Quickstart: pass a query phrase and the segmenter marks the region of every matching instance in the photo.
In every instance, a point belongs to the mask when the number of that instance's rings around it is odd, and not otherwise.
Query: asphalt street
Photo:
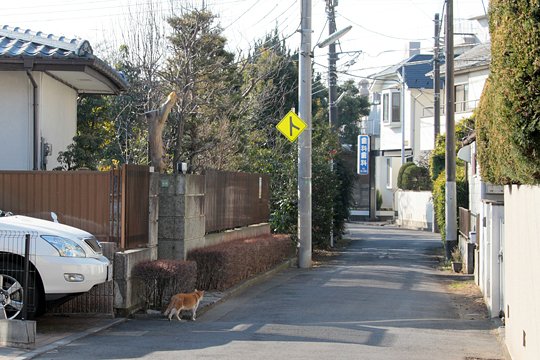
[[[38,359],[222,359],[406,359],[504,359],[491,322],[487,320],[460,320],[442,283],[441,274],[436,268],[434,250],[441,245],[438,234],[385,227],[350,224],[347,236],[352,239],[351,245],[336,259],[325,265],[311,269],[290,268],[257,285],[250,287],[220,303],[198,318],[196,322],[170,322],[165,319],[134,319],[42,355]]]

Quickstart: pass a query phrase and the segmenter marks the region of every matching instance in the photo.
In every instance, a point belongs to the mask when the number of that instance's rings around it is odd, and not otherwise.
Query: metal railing
[[[0,319],[12,319],[19,318],[25,320],[37,310],[39,291],[35,266],[36,259],[35,252],[37,234],[15,231],[3,230],[0,222]]]

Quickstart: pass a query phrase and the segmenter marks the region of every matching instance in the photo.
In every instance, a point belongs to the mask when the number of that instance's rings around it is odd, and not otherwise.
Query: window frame
[[[402,95],[400,90],[393,90],[395,89],[382,92],[382,113],[381,115],[382,123],[388,126],[397,126],[401,125],[402,119],[402,108],[401,110],[402,102]]]

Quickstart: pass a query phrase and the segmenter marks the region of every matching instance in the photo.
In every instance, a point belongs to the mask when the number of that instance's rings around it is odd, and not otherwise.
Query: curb
[[[100,332],[109,328],[115,326],[128,320],[127,318],[118,318],[107,324],[89,329],[64,338],[52,343],[26,353],[15,358],[15,359],[19,360],[27,359],[31,359],[60,347],[67,345],[75,341],[87,336]]]

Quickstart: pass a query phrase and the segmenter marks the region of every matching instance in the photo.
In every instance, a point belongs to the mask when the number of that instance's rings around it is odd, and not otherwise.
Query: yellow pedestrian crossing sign
[[[276,127],[289,141],[294,142],[298,137],[305,129],[307,126],[307,124],[291,110],[285,116],[277,125]]]

